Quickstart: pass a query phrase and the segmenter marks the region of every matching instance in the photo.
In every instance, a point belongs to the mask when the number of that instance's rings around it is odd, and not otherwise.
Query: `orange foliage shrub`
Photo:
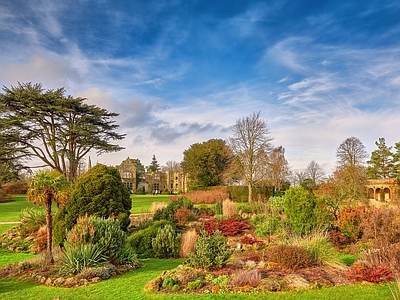
[[[362,235],[362,225],[361,227],[362,220],[365,215],[366,211],[367,211],[365,206],[360,206],[354,207],[350,206],[346,206],[341,208],[339,212],[339,217],[337,223],[339,230],[352,241],[358,240]]]
[[[31,246],[30,251],[37,253],[38,253],[46,249],[47,245],[47,230],[46,225],[42,225],[35,233],[33,233],[34,240],[34,244]]]
[[[278,263],[282,267],[291,269],[295,269],[314,266],[313,265],[312,259],[309,255],[303,248],[297,246],[287,245],[280,245],[276,246],[268,247],[266,252],[267,254],[267,258],[269,262]]]
[[[17,181],[15,182],[9,182],[2,185],[3,190],[8,194],[10,195],[15,194],[26,194],[26,193],[28,189],[28,183],[26,182],[21,181]]]
[[[176,222],[178,226],[184,226],[190,219],[192,214],[191,210],[188,209],[184,207],[181,207],[177,209],[177,210],[174,214],[174,219]]]

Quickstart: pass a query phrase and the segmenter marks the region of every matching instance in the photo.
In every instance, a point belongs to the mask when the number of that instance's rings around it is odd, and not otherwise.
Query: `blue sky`
[[[192,144],[214,138],[227,139],[237,119],[259,111],[268,124],[276,146],[282,145],[286,150],[286,157],[294,170],[304,169],[312,159],[323,165],[328,174],[334,169],[336,148],[347,138],[354,136],[361,140],[369,153],[376,149],[374,142],[385,136],[388,146],[400,141],[399,129],[400,119],[400,2],[395,0],[369,1],[215,1],[201,0],[163,1],[103,0],[99,1],[16,0],[0,2],[0,84],[8,87],[19,82],[41,82],[45,88],[65,87],[69,95],[87,97],[89,102],[121,114],[116,121],[120,126],[119,132],[128,134],[121,144],[126,150],[90,159],[115,166],[128,156],[139,159],[148,166],[154,153],[161,165],[170,160],[181,161],[185,150]]]

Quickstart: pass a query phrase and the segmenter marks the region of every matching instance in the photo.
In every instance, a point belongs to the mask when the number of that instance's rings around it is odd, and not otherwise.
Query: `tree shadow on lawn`
[[[4,299],[1,295],[1,294],[18,290],[21,294],[22,295],[24,294],[23,290],[33,288],[35,287],[35,284],[27,282],[16,281],[11,279],[1,279],[0,282],[0,298]]]

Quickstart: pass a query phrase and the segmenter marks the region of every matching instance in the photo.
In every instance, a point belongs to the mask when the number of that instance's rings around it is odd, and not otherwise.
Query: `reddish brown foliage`
[[[236,286],[241,286],[239,287],[247,286],[256,287],[260,283],[261,277],[261,272],[258,270],[239,270],[232,279],[231,281],[231,285]]]
[[[3,184],[3,186],[2,187],[5,192],[10,195],[15,194],[26,194],[26,193],[28,189],[28,185],[26,182],[20,181],[16,181],[18,182],[11,182]]]
[[[351,242],[350,238],[341,233],[339,230],[331,230],[333,231],[329,231],[327,236],[328,240],[332,243],[337,247],[341,249],[342,248],[343,248]]]
[[[243,244],[253,245],[256,244],[260,245],[264,243],[263,242],[254,237],[249,235],[247,235],[243,236],[240,240],[240,243]]]
[[[365,281],[375,283],[390,281],[394,279],[394,275],[392,271],[388,268],[383,266],[371,267],[362,266],[356,265],[351,266],[347,275],[349,279],[359,282]]]
[[[187,197],[192,203],[197,204],[215,204],[229,198],[229,194],[227,190],[223,189],[216,189],[218,190],[202,191],[196,191],[183,194],[182,196]]]
[[[271,262],[278,263],[282,268],[296,269],[300,268],[309,267],[313,265],[312,259],[311,258],[304,249],[297,246],[287,245],[277,245],[279,246],[268,247],[266,253],[267,253],[268,261]]]
[[[252,227],[244,221],[239,221],[235,219],[231,218],[226,219],[222,220],[218,220],[214,217],[210,217],[206,219],[201,219],[199,220],[203,222],[204,228],[208,233],[208,234],[212,235],[216,230],[220,230],[223,235],[226,236],[234,236],[242,233],[246,230],[250,229]]]
[[[379,248],[386,247],[391,244],[400,243],[400,209],[396,206],[391,207],[373,208],[369,209],[367,214],[365,214],[362,220],[361,224],[363,232],[363,239],[370,241],[372,240],[375,247]]]
[[[182,208],[178,208],[174,215],[174,219],[176,222],[178,226],[184,226],[189,220],[191,216],[191,211],[188,209],[184,207],[180,207]]]
[[[339,213],[339,217],[337,221],[337,225],[342,233],[351,239],[351,241],[355,241],[360,238],[361,238],[362,232],[361,222],[367,210],[365,206],[359,206],[355,207],[350,206],[346,207],[342,207]]]

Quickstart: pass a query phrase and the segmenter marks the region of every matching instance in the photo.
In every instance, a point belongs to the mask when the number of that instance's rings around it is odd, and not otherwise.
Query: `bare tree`
[[[325,176],[325,172],[321,166],[316,162],[313,160],[312,160],[307,167],[305,171],[306,176],[311,179],[314,183],[314,184],[318,184],[322,182]]]
[[[336,154],[337,159],[340,166],[348,166],[352,167],[364,165],[365,160],[368,156],[366,149],[362,142],[356,137],[350,137],[341,143],[337,149]]]
[[[271,151],[272,146],[270,142],[273,140],[266,121],[260,118],[260,112],[259,112],[237,120],[235,125],[233,127],[233,134],[229,137],[228,142],[238,162],[248,189],[248,201],[252,202],[252,191],[255,184],[258,179],[262,178],[261,174],[262,170],[263,162],[265,162],[265,155]]]
[[[290,174],[290,169],[287,161],[284,155],[286,150],[281,146],[272,149],[268,159],[267,168],[267,172],[266,176],[267,182],[276,188],[276,190],[281,190],[283,183],[287,181]]]
[[[291,179],[291,183],[293,186],[297,186],[301,185],[301,184],[307,177],[307,175],[305,171],[303,170],[297,170],[293,172],[292,172],[290,177]]]
[[[342,142],[337,149],[336,156],[338,159],[338,164],[333,175],[334,187],[331,194],[331,199],[338,203],[354,203],[360,201],[365,201],[366,197],[366,169],[364,165],[365,160],[368,156],[365,147],[359,139],[354,137],[351,137]]]
[[[173,172],[181,171],[181,168],[180,163],[175,161],[170,160],[166,162],[165,166],[162,167],[162,171],[164,172],[169,171],[175,171]]]

